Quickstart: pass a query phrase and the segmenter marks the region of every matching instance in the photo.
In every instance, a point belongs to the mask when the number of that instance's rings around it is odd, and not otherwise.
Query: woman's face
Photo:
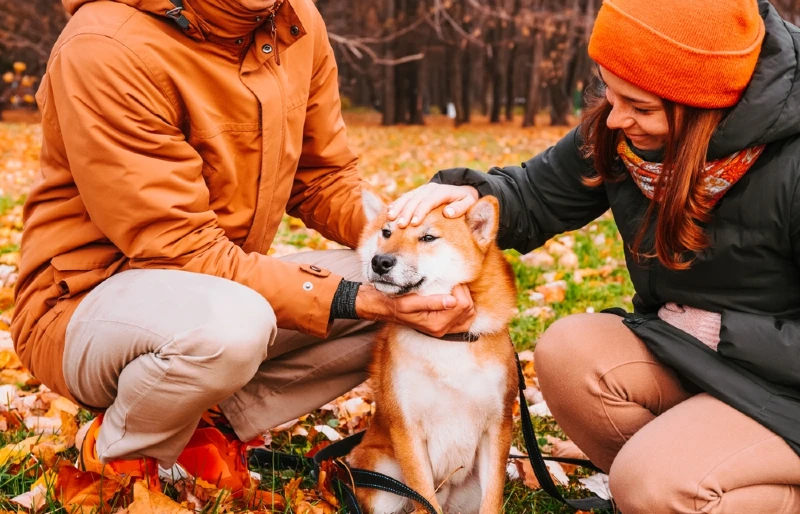
[[[669,130],[668,123],[662,100],[657,95],[647,92],[617,76],[600,66],[600,73],[606,85],[606,98],[612,106],[612,110],[607,119],[607,125],[609,129],[620,129],[635,147],[644,150],[658,150],[665,146]]]

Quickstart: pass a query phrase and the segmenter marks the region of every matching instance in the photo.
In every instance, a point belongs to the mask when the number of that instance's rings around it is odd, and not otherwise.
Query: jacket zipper
[[[271,33],[273,41],[275,55],[275,59],[276,65],[280,66],[279,48],[278,45],[277,30],[275,22],[275,15],[274,13],[269,16],[269,20],[271,27]]]

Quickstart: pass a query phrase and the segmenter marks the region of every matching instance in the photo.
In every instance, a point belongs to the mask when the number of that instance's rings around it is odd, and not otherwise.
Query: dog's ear
[[[497,234],[499,222],[499,202],[492,196],[485,196],[476,202],[466,213],[466,221],[468,226],[472,232],[475,240],[481,248],[485,250],[495,239]]]
[[[372,221],[387,207],[382,200],[368,189],[364,188],[362,190],[362,201],[364,213],[368,222]]]

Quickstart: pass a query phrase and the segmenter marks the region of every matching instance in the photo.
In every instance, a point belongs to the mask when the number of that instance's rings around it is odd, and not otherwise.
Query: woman
[[[447,216],[460,216],[480,195],[496,195],[501,205],[500,246],[529,252],[556,234],[582,227],[610,208],[625,242],[627,267],[636,290],[635,313],[612,312],[569,316],[554,323],[537,342],[535,360],[541,389],[559,425],[594,462],[609,473],[614,498],[623,513],[800,513],[800,187],[800,30],[784,22],[766,0],[722,0],[706,2],[687,0],[604,0],[588,46],[603,82],[604,95],[585,113],[581,125],[548,150],[518,167],[494,168],[487,174],[465,169],[448,169],[437,174],[432,183],[395,201],[391,214],[401,226],[418,223],[430,209],[444,204]]]

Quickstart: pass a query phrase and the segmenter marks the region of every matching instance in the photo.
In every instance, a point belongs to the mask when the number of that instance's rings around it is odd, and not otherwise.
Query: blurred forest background
[[[592,25],[602,0],[315,0],[326,21],[340,68],[340,86],[345,109],[363,108],[380,111],[384,125],[424,123],[427,114],[448,114],[456,125],[469,122],[473,112],[488,116],[491,122],[513,119],[513,114],[522,114],[523,126],[535,125],[537,114],[546,114],[552,125],[564,125],[581,104],[583,88],[593,74],[586,49]],[[0,0],[0,100],[0,110],[35,109],[34,93],[52,47],[68,17],[59,0]],[[787,20],[800,26],[800,0],[771,0]]]

